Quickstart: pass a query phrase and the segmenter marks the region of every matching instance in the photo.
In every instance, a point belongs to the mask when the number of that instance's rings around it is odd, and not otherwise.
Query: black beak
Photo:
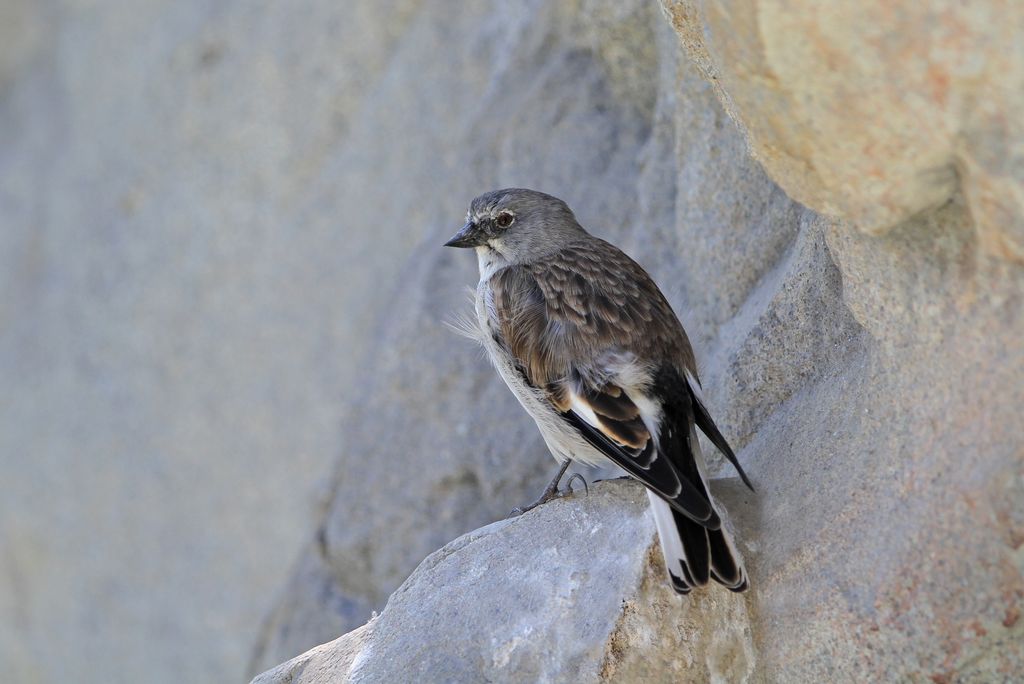
[[[445,247],[467,248],[479,246],[482,242],[480,240],[480,231],[478,226],[471,222],[467,222],[462,229],[444,244]]]

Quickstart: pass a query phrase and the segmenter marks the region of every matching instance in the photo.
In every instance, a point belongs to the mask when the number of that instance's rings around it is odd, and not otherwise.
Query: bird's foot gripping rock
[[[585,492],[589,495],[589,488],[585,479],[580,473],[574,473],[567,482],[565,489],[559,490],[559,484],[569,465],[569,461],[565,461],[560,468],[558,472],[536,501],[524,507],[516,507],[510,513],[508,518],[516,517],[554,499],[572,495],[574,491],[572,486],[574,482],[578,480],[582,485]]]

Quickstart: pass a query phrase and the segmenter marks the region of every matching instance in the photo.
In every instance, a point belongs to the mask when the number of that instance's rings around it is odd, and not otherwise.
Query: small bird
[[[549,450],[562,466],[540,499],[525,510],[558,496],[558,485],[571,459],[590,465],[614,464],[647,487],[671,585],[681,595],[713,579],[733,591],[744,591],[749,586],[743,564],[710,496],[704,462],[696,432],[698,427],[737,469],[745,484],[753,490],[734,453],[710,417],[703,401],[694,356],[685,331],[665,297],[644,269],[615,246],[586,232],[564,201],[538,191],[514,188],[488,192],[472,200],[464,226],[444,246],[476,249],[480,271],[473,336],[479,339],[500,375],[538,426]]]

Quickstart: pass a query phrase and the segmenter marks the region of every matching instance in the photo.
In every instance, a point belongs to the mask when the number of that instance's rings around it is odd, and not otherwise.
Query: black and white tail
[[[748,588],[747,576],[741,559],[730,535],[723,524],[717,529],[709,529],[674,510],[665,500],[648,490],[648,494],[657,527],[663,555],[671,584],[678,593],[687,594],[695,587],[706,585],[711,578],[734,592],[742,592]],[[714,504],[714,500],[710,497],[703,457],[695,431],[691,427],[690,442],[695,472],[690,473],[693,482],[699,482],[705,497]]]

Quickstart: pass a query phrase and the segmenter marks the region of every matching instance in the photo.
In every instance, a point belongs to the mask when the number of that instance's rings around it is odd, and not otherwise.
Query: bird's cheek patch
[[[508,251],[506,242],[501,237],[492,237],[488,239],[487,244],[489,248],[496,252],[504,258],[509,259]]]

